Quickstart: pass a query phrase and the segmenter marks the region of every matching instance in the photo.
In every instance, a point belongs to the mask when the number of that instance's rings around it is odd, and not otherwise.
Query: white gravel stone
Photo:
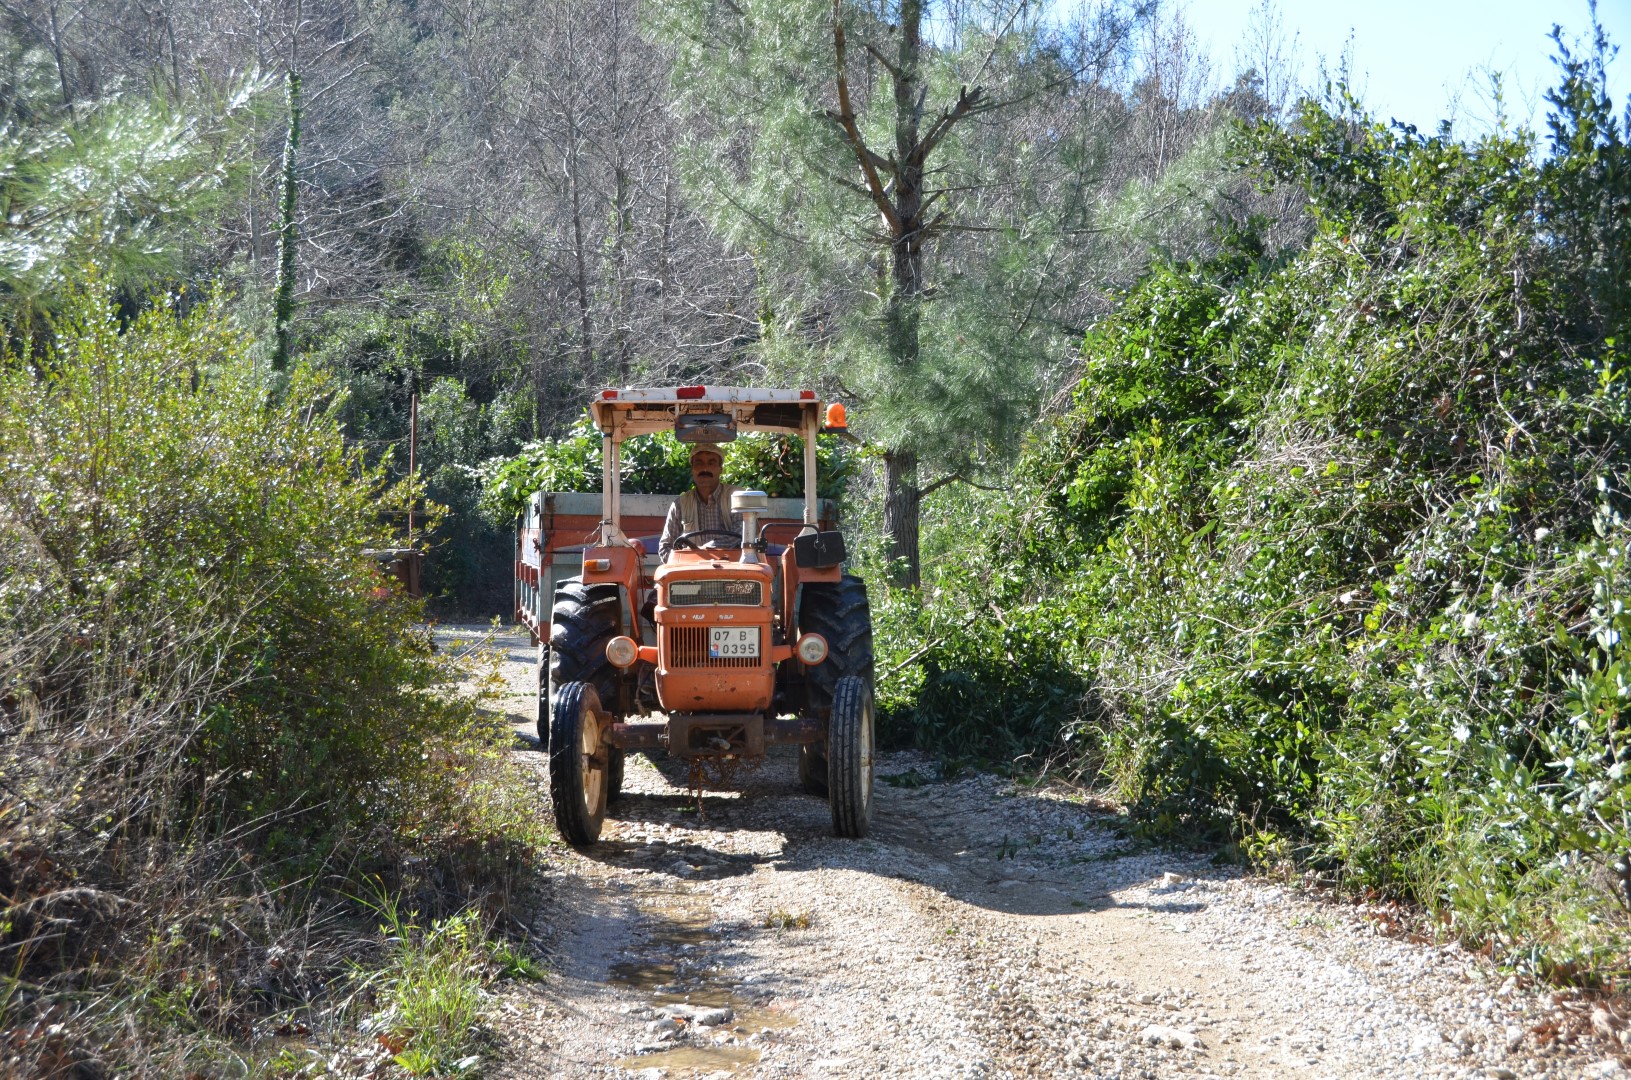
[[[1140,1041],[1147,1045],[1160,1046],[1167,1046],[1177,1049],[1195,1049],[1201,1045],[1200,1038],[1190,1031],[1161,1025],[1148,1025],[1140,1033]]]

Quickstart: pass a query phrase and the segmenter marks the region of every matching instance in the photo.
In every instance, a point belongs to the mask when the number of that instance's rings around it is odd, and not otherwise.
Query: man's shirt
[[[675,539],[683,534],[705,530],[718,530],[741,536],[741,518],[729,511],[731,494],[741,489],[734,486],[722,484],[716,488],[712,501],[704,502],[694,488],[680,495],[670,507],[659,544],[659,554],[663,561],[667,560],[673,548]]]

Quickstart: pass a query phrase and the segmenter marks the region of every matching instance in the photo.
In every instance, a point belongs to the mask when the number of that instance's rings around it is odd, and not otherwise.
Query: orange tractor
[[[597,537],[581,549],[581,574],[555,580],[546,631],[541,607],[557,553],[548,540],[555,497],[539,493],[518,535],[518,614],[541,639],[538,735],[549,754],[550,784],[558,827],[573,845],[592,845],[600,834],[608,802],[618,794],[627,750],[663,750],[697,769],[710,762],[725,776],[735,763],[760,761],[769,746],[797,744],[802,789],[828,798],[836,836],[865,836],[871,816],[874,744],[872,629],[865,584],[840,568],[846,554],[842,534],[831,528],[816,493],[816,435],[844,426],[841,405],[825,411],[814,392],[686,385],[678,388],[604,390],[589,408],[603,436],[603,479]],[[752,430],[802,436],[804,495],[799,519],[784,516],[794,500],[769,500],[762,491],[734,491],[730,509],[741,518],[741,533],[705,531],[681,535],[666,564],[652,560],[657,539],[626,536],[624,498],[620,492],[620,448],[625,439],[670,430],[683,442],[720,443]],[[651,507],[639,505],[630,521],[638,528],[652,525]]]

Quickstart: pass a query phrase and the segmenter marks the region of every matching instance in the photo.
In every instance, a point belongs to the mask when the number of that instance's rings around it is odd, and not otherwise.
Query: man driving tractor
[[[668,562],[678,537],[691,532],[710,531],[740,535],[741,519],[731,511],[731,496],[739,488],[720,484],[719,479],[723,463],[722,452],[716,443],[699,443],[692,450],[689,461],[694,487],[677,498],[668,511],[657,552],[664,562]]]

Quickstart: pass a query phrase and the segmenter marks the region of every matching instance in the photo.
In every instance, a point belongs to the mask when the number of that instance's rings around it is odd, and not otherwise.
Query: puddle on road
[[[617,1066],[630,1069],[661,1068],[672,1070],[688,1070],[706,1073],[725,1071],[733,1072],[757,1063],[761,1053],[753,1047],[728,1045],[711,1047],[683,1046],[620,1059],[615,1062]]]
[[[744,1040],[767,1029],[778,1031],[797,1026],[797,1018],[784,1011],[765,1008],[753,997],[739,992],[740,980],[714,967],[699,966],[704,957],[688,956],[719,940],[706,911],[681,902],[641,903],[641,912],[651,920],[629,952],[646,956],[611,964],[607,980],[609,984],[636,988],[649,996],[653,1008],[683,1004],[702,1007],[729,1007],[733,1013],[732,1021],[714,1028],[688,1028],[698,1040],[720,1035],[721,1042],[683,1042],[617,1060],[617,1066],[633,1069],[659,1067],[681,1076],[691,1073],[737,1072],[760,1061],[760,1050],[752,1046],[723,1041],[732,1037]],[[683,894],[670,894],[676,898],[691,899]]]

